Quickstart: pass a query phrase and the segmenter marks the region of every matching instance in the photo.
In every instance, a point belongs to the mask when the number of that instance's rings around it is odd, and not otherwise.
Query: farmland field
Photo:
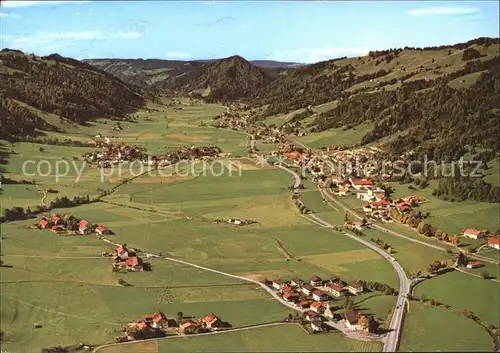
[[[133,174],[101,176],[100,171],[73,158],[93,149],[86,147],[68,147],[26,143],[11,145],[4,168],[10,178],[21,180],[22,164],[28,160],[56,162],[64,157],[73,168],[57,182],[54,172],[35,180],[37,184],[4,185],[2,199],[3,208],[18,206],[33,208],[41,204],[42,194],[38,189],[56,189],[58,193],[48,193],[45,199],[47,203],[61,196],[97,196],[102,188],[117,188],[100,202],[52,211],[62,214],[70,214],[95,224],[103,224],[114,232],[109,239],[141,250],[165,255],[252,279],[309,278],[314,274],[327,278],[337,276],[346,281],[361,279],[383,282],[396,287],[399,280],[388,262],[360,244],[340,233],[320,228],[301,217],[288,189],[291,175],[275,168],[258,166],[251,158],[233,158],[236,154],[246,155],[247,137],[239,132],[216,129],[210,126],[211,118],[224,110],[219,106],[183,106],[181,110],[153,105],[151,115],[139,111],[137,123],[122,122],[123,131],[112,131],[116,141],[143,145],[155,153],[163,149],[165,142],[175,146],[196,144],[217,145],[225,152],[233,152],[230,159],[222,159],[216,176],[196,165],[194,176],[143,175],[126,184],[117,183]],[[37,219],[2,224],[2,320],[6,349],[31,353],[44,347],[77,343],[100,344],[112,341],[126,323],[140,320],[143,315],[160,310],[173,317],[179,311],[196,318],[213,311],[235,327],[282,320],[290,311],[254,284],[161,259],[149,259],[153,271],[127,274],[111,272],[111,258],[100,256],[103,251],[112,252],[114,247],[92,236],[60,236],[47,230],[30,229]],[[352,341],[337,333],[318,337],[313,349],[320,351],[327,343],[340,349],[378,351],[381,345]],[[325,207],[312,182],[303,199],[320,215],[331,222],[342,223],[343,213]],[[111,126],[101,121],[77,130],[69,130],[67,134],[51,133],[50,138],[67,138],[84,141],[99,132],[105,135]],[[393,298],[366,299],[361,308],[384,320],[394,304]],[[225,221],[230,218],[252,219],[258,223],[242,227],[213,222],[216,218]],[[262,329],[263,335],[301,331],[293,326]],[[155,126],[165,120],[163,133]],[[190,340],[178,340],[186,344],[186,351],[190,350]],[[312,341],[304,332],[304,342]],[[129,286],[123,287],[118,280],[125,281]],[[185,166],[177,171],[189,171]],[[165,344],[159,342],[160,352]],[[230,170],[234,164],[241,167]],[[42,328],[33,328],[36,322]],[[77,180],[80,169],[83,173]]]
[[[415,302],[411,302],[410,307],[410,311],[407,315],[402,335],[400,347],[401,351],[421,351],[455,351],[459,352],[470,351],[491,351],[493,348],[493,340],[483,328],[473,321],[464,317],[457,313],[441,308],[429,306]]]
[[[245,331],[220,334],[202,337],[191,337],[162,340],[158,341],[158,346],[141,343],[136,344],[147,347],[146,353],[209,352],[251,352],[268,351],[291,352],[303,351],[312,352],[339,351],[351,351],[374,352],[381,351],[381,345],[376,343],[361,342],[345,338],[338,333],[329,333],[313,335],[309,335],[296,325],[283,325],[259,328],[255,328]],[[102,353],[114,353],[123,352],[119,346],[103,349],[98,352]],[[276,339],[279,337],[287,339]]]
[[[498,300],[500,293],[500,287],[499,283],[474,277],[455,271],[453,271],[421,283],[415,287],[414,293],[419,296],[425,295],[430,299],[434,299],[449,305],[454,309],[460,311],[466,309],[470,310],[482,320],[487,325],[491,325],[500,326],[500,320],[497,314],[500,310],[500,304]],[[469,300],[473,297],[480,297],[482,300]],[[453,293],[462,293],[458,296]]]

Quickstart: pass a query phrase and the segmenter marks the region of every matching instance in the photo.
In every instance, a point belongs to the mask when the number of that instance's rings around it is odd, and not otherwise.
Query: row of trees
[[[3,214],[0,218],[0,223],[10,221],[14,221],[27,219],[47,211],[58,208],[67,208],[90,203],[98,201],[90,197],[90,195],[85,196],[76,196],[72,198],[66,196],[60,197],[62,198],[57,197],[46,206],[39,205],[32,209],[28,206],[25,210],[23,207],[16,206],[10,209],[6,208],[3,210]],[[75,228],[67,225],[66,225],[67,230]],[[79,220],[75,220],[75,222],[79,222]]]

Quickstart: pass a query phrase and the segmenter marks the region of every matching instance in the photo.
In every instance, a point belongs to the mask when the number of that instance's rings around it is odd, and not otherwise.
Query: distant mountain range
[[[12,50],[3,50],[0,54],[0,115],[0,130],[26,135],[36,131],[54,129],[61,120],[82,124],[98,117],[122,118],[145,103],[145,94],[180,96],[196,96],[211,102],[244,101],[254,107],[253,120],[264,120],[270,116],[280,114],[294,117],[282,123],[295,127],[300,126],[313,133],[335,128],[349,129],[361,124],[373,126],[362,138],[364,144],[387,138],[394,153],[423,148],[437,160],[463,155],[465,145],[478,146],[484,150],[500,152],[498,137],[500,120],[499,52],[500,42],[499,38],[478,38],[465,43],[429,48],[405,48],[374,51],[365,56],[330,60],[308,65],[267,61],[250,62],[239,56],[215,60],[189,61],[126,59],[99,59],[80,61],[55,55],[36,57]]]
[[[212,70],[208,65],[219,62],[226,62],[233,58],[237,58],[254,66],[263,70],[269,77],[273,78],[299,67],[306,65],[299,63],[262,60],[247,61],[239,56],[234,56],[228,58],[186,61],[155,59],[89,59],[83,61],[112,74],[127,82],[142,86],[153,86],[158,83],[164,87],[171,87],[173,81],[186,82],[184,77],[182,80],[180,77],[185,75],[191,78],[191,75],[200,72],[206,67],[210,70]]]

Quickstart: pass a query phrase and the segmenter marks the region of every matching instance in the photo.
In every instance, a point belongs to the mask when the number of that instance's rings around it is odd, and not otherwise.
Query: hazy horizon
[[[450,45],[481,37],[499,37],[499,1],[387,2],[264,1],[125,1],[18,1],[8,0],[1,3],[0,14],[0,48],[16,49],[40,55],[57,54],[80,59],[106,58],[183,60],[209,60],[239,55],[248,60],[267,60],[302,63],[311,63],[346,56],[361,56],[371,51],[393,48]]]

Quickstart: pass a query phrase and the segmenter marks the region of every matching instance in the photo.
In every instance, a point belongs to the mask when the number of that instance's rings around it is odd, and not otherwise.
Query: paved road
[[[359,242],[375,251],[384,258],[389,261],[396,271],[400,281],[399,295],[398,296],[396,306],[392,316],[390,325],[388,328],[390,331],[384,339],[384,352],[396,352],[398,347],[399,340],[401,333],[401,329],[404,317],[406,295],[410,292],[411,282],[407,277],[401,265],[389,254],[370,242],[366,241],[351,233],[346,231],[342,231],[343,234],[354,240]],[[294,189],[298,190],[301,183],[301,180],[298,174],[293,171],[279,165],[278,168],[285,170],[292,174],[294,177]],[[326,227],[333,228],[333,225],[323,220],[315,215],[311,214],[309,217]]]
[[[406,236],[377,224],[372,224],[372,227],[378,230],[407,240],[416,243],[438,250],[442,251],[446,251],[452,248],[451,246],[440,246],[436,245],[410,237]],[[361,216],[356,212],[335,198],[327,191],[326,191],[321,193],[329,199],[329,200],[335,202],[336,204],[356,218],[360,220],[364,217]],[[335,171],[335,166],[329,159],[322,157],[322,152],[312,149],[299,141],[290,138],[290,141],[303,147],[310,150],[314,154],[318,157]],[[498,260],[493,259],[479,255],[475,254],[467,254],[467,256],[476,259],[486,262],[494,264],[498,264]],[[459,251],[463,251],[460,248]]]

